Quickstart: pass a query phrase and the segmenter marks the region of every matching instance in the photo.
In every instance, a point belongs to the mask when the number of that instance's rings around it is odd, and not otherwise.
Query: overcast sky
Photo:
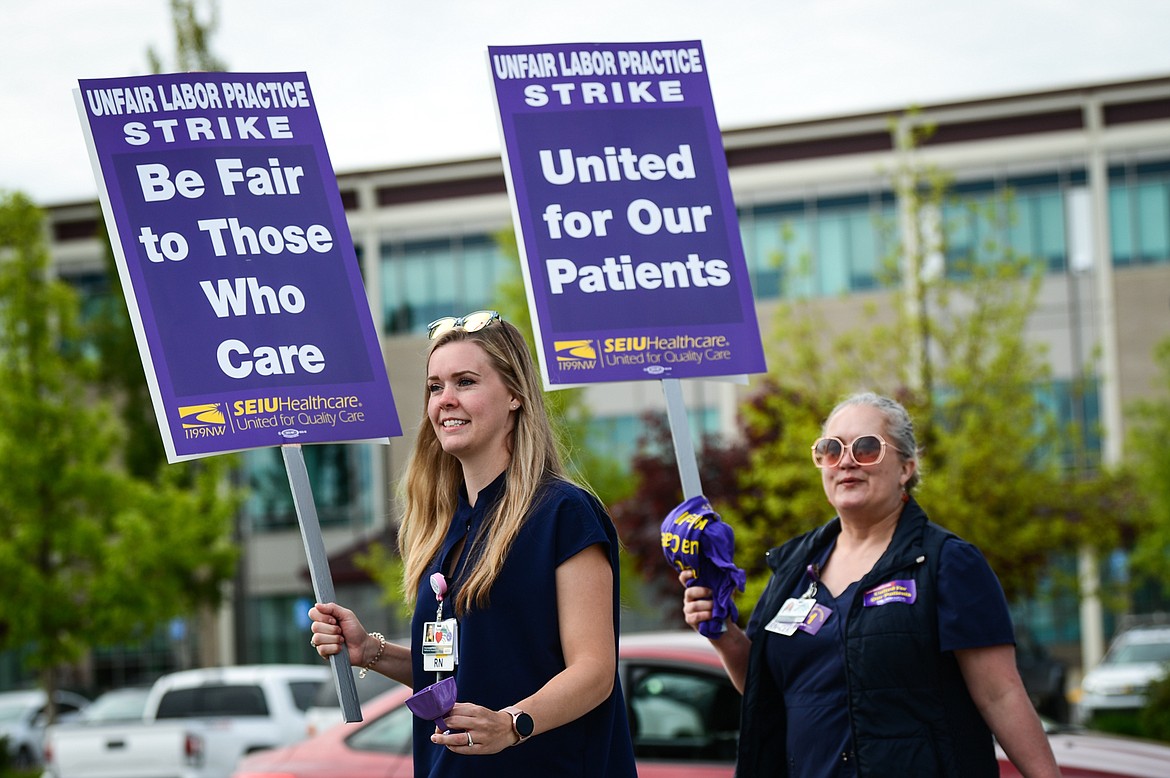
[[[232,70],[242,72],[306,71],[337,172],[493,154],[500,148],[485,56],[486,46],[540,43],[702,41],[719,122],[724,129],[936,102],[1170,74],[1170,0],[847,0],[596,0],[574,4],[549,0],[443,0],[405,3],[382,0],[222,0],[212,50]],[[96,197],[96,188],[72,96],[77,80],[147,73],[147,49],[153,47],[167,64],[175,60],[168,0],[0,0],[0,190],[20,190],[46,205]]]

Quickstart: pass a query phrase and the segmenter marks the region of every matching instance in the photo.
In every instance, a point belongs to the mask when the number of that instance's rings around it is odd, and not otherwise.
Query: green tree
[[[222,455],[184,463],[168,464],[133,327],[130,318],[116,260],[104,220],[97,231],[105,247],[104,260],[110,292],[88,302],[86,322],[88,342],[96,352],[93,381],[98,390],[111,398],[123,434],[110,458],[130,475],[154,484],[177,499],[201,506],[213,517],[232,515],[243,497],[232,484],[232,475],[238,466],[238,456]],[[210,50],[210,42],[217,25],[218,12],[216,0],[170,0],[177,70],[223,70],[223,64]],[[211,566],[219,572],[191,591],[188,609],[181,614],[212,622],[212,611],[222,601],[222,583],[234,574],[233,567]],[[234,545],[235,522],[219,522],[220,537],[213,538],[214,545]],[[161,58],[152,47],[146,54],[152,73],[164,71]],[[198,6],[207,8],[201,15]]]
[[[868,324],[859,330],[834,333],[831,322],[804,301],[781,306],[769,356],[770,375],[781,390],[748,407],[746,427],[778,430],[770,442],[752,454],[752,467],[743,477],[744,504],[736,506],[737,520],[749,529],[746,540],[758,556],[771,543],[822,523],[827,513],[818,473],[809,465],[807,447],[830,409],[844,395],[867,387],[898,398],[917,422],[923,480],[917,495],[934,518],[982,548],[1012,599],[1032,594],[1054,551],[1071,551],[1088,539],[1106,547],[1120,540],[1124,514],[1112,478],[1072,466],[1084,431],[1061,425],[1042,395],[1051,379],[1045,353],[1025,336],[1045,268],[991,239],[963,248],[951,242],[957,226],[948,217],[979,226],[981,234],[1003,235],[1014,214],[1010,197],[980,202],[953,197],[948,176],[915,160],[926,130],[898,135],[903,162],[891,175],[902,208],[887,272],[894,288],[889,303],[874,297],[867,308]]]
[[[175,69],[181,72],[193,71],[212,72],[226,70],[225,64],[211,50],[211,40],[218,26],[218,1],[212,0],[202,3],[197,0],[170,0],[172,24],[175,35]],[[146,53],[152,74],[164,72],[163,59],[152,46]],[[206,6],[205,19],[201,18],[200,5]]]
[[[1170,487],[1170,448],[1165,444],[1170,437],[1170,337],[1158,344],[1154,357],[1161,374],[1156,394],[1147,399],[1136,402],[1130,410],[1130,467],[1137,480],[1142,500],[1139,529],[1135,534],[1131,564],[1138,577],[1158,583],[1166,594],[1170,594]]]
[[[746,465],[726,501],[713,504],[736,531],[738,563],[750,572],[741,612],[749,612],[769,577],[763,558],[768,547],[820,525],[832,514],[808,451],[830,409],[844,396],[866,388],[893,396],[906,406],[917,424],[923,478],[917,495],[932,517],[982,548],[1012,599],[1032,594],[1054,551],[1072,550],[1088,538],[1105,548],[1122,537],[1124,508],[1111,478],[1069,467],[1074,448],[1053,441],[1079,440],[1079,430],[1062,428],[1040,395],[1050,378],[1045,354],[1024,336],[1044,269],[991,240],[963,249],[950,240],[955,228],[944,215],[979,223],[987,235],[1002,234],[1012,211],[1010,201],[969,202],[953,197],[947,175],[918,161],[916,151],[930,128],[897,134],[902,161],[889,175],[900,202],[897,224],[874,224],[892,248],[881,279],[886,287],[873,294],[853,294],[846,300],[790,300],[777,304],[767,345],[769,373],[739,410]],[[812,270],[811,256],[782,255],[775,258],[787,280],[796,282]],[[864,320],[860,326],[839,326],[845,306]]]
[[[20,649],[46,690],[53,691],[56,668],[79,660],[91,646],[110,645],[147,636],[158,625],[189,610],[230,574],[236,553],[226,538],[234,505],[217,497],[214,472],[191,473],[194,490],[165,475],[150,481],[133,476],[116,464],[122,436],[109,402],[91,388],[96,366],[78,320],[79,303],[73,290],[51,276],[42,215],[22,194],[0,196],[0,361],[6,378],[0,385],[0,460],[6,463],[6,477],[0,481],[0,575],[8,582],[0,609],[0,649]]]

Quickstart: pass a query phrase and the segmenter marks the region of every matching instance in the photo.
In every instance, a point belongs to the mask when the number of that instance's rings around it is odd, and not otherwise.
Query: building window
[[[318,657],[305,638],[309,628],[308,610],[312,605],[309,595],[288,595],[253,598],[247,602],[247,640],[242,661],[249,664],[284,663],[309,663]]]
[[[242,664],[295,663],[315,663],[321,660],[307,640],[310,624],[308,613],[315,600],[307,575],[307,561],[301,559],[295,563],[304,571],[305,588],[303,592],[263,596],[246,597],[239,617],[245,626],[239,629],[238,634],[243,636],[238,661]],[[338,587],[337,599],[377,624],[390,639],[408,641],[409,619],[387,606],[384,600],[385,594],[371,583]]]
[[[964,274],[970,266],[993,263],[1009,256],[1040,261],[1050,273],[1063,271],[1067,265],[1068,251],[1064,195],[1068,189],[1084,182],[1084,174],[1078,171],[1061,176],[1056,174],[1019,179],[967,182],[954,188],[953,195],[943,208],[948,274]]]
[[[624,468],[628,468],[639,449],[639,444],[646,430],[646,426],[641,416],[633,414],[598,416],[591,419],[585,443],[594,451],[605,452],[606,457]],[[716,408],[688,409],[687,416],[693,441],[700,441],[707,436],[716,436],[720,434],[719,414]]]
[[[1110,236],[1114,264],[1121,266],[1139,264],[1162,263],[1170,261],[1170,161],[1114,168],[1110,172],[1109,198]]]
[[[429,322],[446,315],[457,315],[490,305],[495,288],[507,276],[514,261],[504,255],[494,240],[489,235],[472,235],[424,241],[400,242],[387,241],[381,244],[383,317],[382,328],[386,334],[423,333]]]
[[[1100,467],[1102,449],[1099,386],[1096,381],[1089,382],[1064,379],[1057,379],[1038,389],[1037,394],[1041,404],[1047,409],[1061,429],[1069,430],[1071,438],[1059,440],[1060,451],[1056,452],[1065,468],[1070,470],[1087,471],[1095,470]]]
[[[373,514],[373,470],[375,459],[371,444],[354,443],[304,446],[303,453],[319,521],[322,526],[369,526]],[[243,516],[253,531],[259,532],[290,529],[299,526],[281,450],[275,447],[245,451],[242,458],[242,477],[249,492],[243,508]]]
[[[742,211],[740,218],[746,257],[756,299],[795,299],[832,296],[876,288],[879,284],[883,261],[888,250],[884,226],[894,223],[893,197],[887,193],[847,197],[761,205]]]

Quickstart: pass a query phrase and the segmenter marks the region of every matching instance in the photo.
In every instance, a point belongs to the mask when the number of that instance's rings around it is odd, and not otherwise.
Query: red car
[[[741,701],[707,640],[690,631],[664,633],[630,634],[621,636],[619,672],[627,700],[640,778],[732,778]],[[413,775],[411,755],[412,715],[403,703],[410,691],[404,687],[387,692],[363,706],[363,722],[338,725],[300,744],[250,755],[241,761],[232,778],[409,778]],[[1049,736],[1065,778],[1165,778],[1170,775],[1170,747],[1072,729],[1054,729]],[[1020,776],[1000,752],[1001,777]]]
[[[1055,724],[1045,720],[1044,724],[1057,762],[1064,778],[1163,778],[1170,775],[1170,745],[1162,743],[1095,732],[1080,727]],[[1006,758],[997,745],[1001,778],[1020,778],[1021,774]]]
[[[628,703],[640,778],[730,778],[733,772],[738,727],[740,698],[707,640],[691,631],[622,636],[619,672]],[[381,695],[362,706],[363,722],[335,726],[315,737],[292,746],[252,754],[240,762],[232,778],[408,778],[413,775],[411,753],[412,715],[403,703],[411,691],[402,686]]]

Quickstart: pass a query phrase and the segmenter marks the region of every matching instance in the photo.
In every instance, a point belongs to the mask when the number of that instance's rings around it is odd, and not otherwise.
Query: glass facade
[[[491,235],[473,234],[424,241],[386,242],[381,243],[381,284],[383,311],[382,330],[387,334],[424,333],[429,322],[446,315],[458,315],[489,306],[496,286],[514,272],[515,260],[505,255]]]
[[[317,663],[321,660],[308,641],[310,625],[308,613],[315,600],[312,589],[306,580],[303,592],[247,598],[241,617],[246,626],[237,630],[243,637],[238,662],[243,664],[260,663]],[[385,633],[389,639],[401,641],[409,631],[409,619],[380,601],[380,592],[371,585],[349,586],[339,585],[336,592],[337,600],[362,615],[363,620]]]
[[[884,261],[892,247],[887,237],[895,218],[894,198],[890,192],[880,192],[867,195],[766,204],[740,209],[739,216],[741,233],[754,294],[757,299],[792,299],[834,296],[878,287]]]
[[[1070,430],[1078,439],[1061,441],[1057,454],[1067,470],[1090,471],[1100,466],[1102,449],[1099,383],[1057,379],[1040,388],[1037,393],[1041,402],[1048,410],[1061,429]]]
[[[602,451],[617,464],[628,467],[639,446],[639,440],[646,430],[646,426],[641,416],[634,413],[592,417],[587,435],[587,444],[592,450]],[[690,408],[687,413],[691,435],[696,444],[706,436],[717,436],[721,434],[718,410],[711,408]]]
[[[373,444],[350,443],[307,446],[302,449],[321,526],[370,526],[374,513],[374,471],[376,459]],[[252,532],[294,529],[299,526],[282,454],[278,447],[249,450],[243,453],[241,478],[248,491],[243,508],[243,517]]]
[[[241,661],[249,663],[312,663],[320,659],[306,639],[309,631],[308,611],[312,604],[312,592],[303,595],[275,596],[249,599],[246,607],[248,626]]]
[[[810,199],[757,205],[740,210],[740,223],[747,261],[757,299],[793,299],[838,296],[877,288],[898,244],[896,203],[892,192],[884,191],[848,197]],[[1068,266],[1066,192],[1085,185],[1085,172],[1075,170],[1047,175],[966,182],[953,186],[940,214],[949,272],[959,272],[969,262],[985,262],[1008,255],[1032,257],[1043,262],[1050,272],[1060,272]],[[1163,212],[1162,229],[1169,229]]]
[[[1121,266],[1170,262],[1170,161],[1164,161],[1111,167],[1109,173],[1109,200],[1111,249],[1115,265]]]
[[[1065,211],[1065,194],[1068,188],[1085,185],[1084,171],[1073,171],[1069,173],[966,183],[954,187],[953,196],[943,208],[943,225],[947,238],[946,253],[949,266],[958,266],[965,262],[984,263],[1006,256],[1027,257],[1043,262],[1051,273],[1063,271],[1068,265],[1067,229]]]

